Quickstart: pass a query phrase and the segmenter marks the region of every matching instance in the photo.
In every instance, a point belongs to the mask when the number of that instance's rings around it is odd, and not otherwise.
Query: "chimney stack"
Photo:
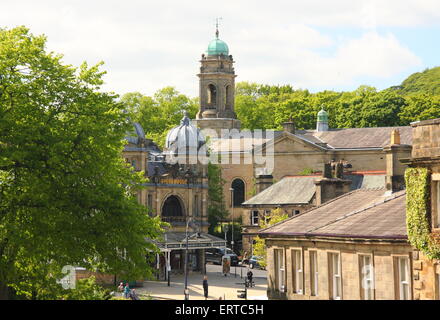
[[[330,200],[350,191],[351,180],[346,180],[342,178],[342,168],[343,170],[342,162],[337,162],[335,170],[335,177],[332,177],[332,168],[330,163],[325,163],[323,170],[323,176],[314,182],[316,187],[316,205],[318,206]]]
[[[411,155],[412,146],[403,144],[401,144],[400,138],[400,132],[396,129],[391,131],[390,145],[384,147],[384,151],[386,154],[386,187],[387,191],[391,192],[395,192],[401,190],[405,188],[404,175],[405,169],[407,167],[398,160],[404,158],[409,158]]]
[[[283,130],[292,134],[295,134],[295,124],[292,119],[291,121],[290,119],[290,121],[282,123],[283,129]]]
[[[401,144],[400,139],[400,134],[399,130],[395,129],[393,131],[392,129],[391,136],[390,145],[399,145]]]
[[[258,194],[269,187],[273,184],[273,176],[269,174],[260,174],[256,176],[256,190],[257,194]]]
[[[332,168],[330,163],[325,163],[324,165],[323,176],[321,177],[326,178],[332,178]]]

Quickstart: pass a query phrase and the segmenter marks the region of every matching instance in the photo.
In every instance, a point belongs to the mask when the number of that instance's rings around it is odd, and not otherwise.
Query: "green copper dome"
[[[216,38],[209,43],[208,48],[206,52],[208,56],[213,55],[221,55],[221,54],[225,55],[229,55],[229,50],[227,44],[223,41],[217,38]]]
[[[328,122],[328,114],[324,109],[320,109],[322,110],[318,112],[318,114],[317,118],[318,122]]]

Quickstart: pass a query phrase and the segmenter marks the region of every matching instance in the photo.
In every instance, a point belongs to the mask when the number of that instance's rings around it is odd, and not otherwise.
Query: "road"
[[[207,272],[209,288],[209,299],[217,300],[221,297],[227,300],[244,300],[237,297],[237,290],[243,290],[245,285],[237,283],[243,283],[247,272],[249,268],[238,266],[236,267],[232,266],[229,275],[225,277],[222,273],[222,268],[218,265],[207,264]],[[161,299],[184,300],[184,275],[175,275],[171,277],[171,285],[169,288],[166,281],[144,281],[144,288],[137,288],[136,291],[140,294],[149,294],[155,299]],[[255,286],[248,289],[248,300],[257,300],[266,299],[267,282],[266,275],[267,271],[261,270],[253,269],[254,279]],[[199,273],[190,273],[188,277],[188,285],[190,300],[204,300],[202,284],[203,275]],[[235,277],[235,268],[237,273]]]

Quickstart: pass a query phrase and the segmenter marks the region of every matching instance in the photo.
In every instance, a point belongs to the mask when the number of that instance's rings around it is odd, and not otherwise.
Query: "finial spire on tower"
[[[218,28],[219,24],[219,20],[223,19],[221,17],[217,17],[219,18],[216,18],[216,37],[218,40],[219,36],[219,32]]]

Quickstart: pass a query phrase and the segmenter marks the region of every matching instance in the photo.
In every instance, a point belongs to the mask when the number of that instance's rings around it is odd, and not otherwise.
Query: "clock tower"
[[[217,27],[215,39],[210,42],[206,51],[201,57],[201,64],[199,76],[199,88],[200,108],[195,121],[198,127],[202,129],[215,129],[219,135],[221,129],[240,129],[240,122],[237,118],[234,108],[235,88],[235,72],[233,66],[234,63],[232,55],[229,55],[229,49],[226,43],[219,39],[219,32]]]

